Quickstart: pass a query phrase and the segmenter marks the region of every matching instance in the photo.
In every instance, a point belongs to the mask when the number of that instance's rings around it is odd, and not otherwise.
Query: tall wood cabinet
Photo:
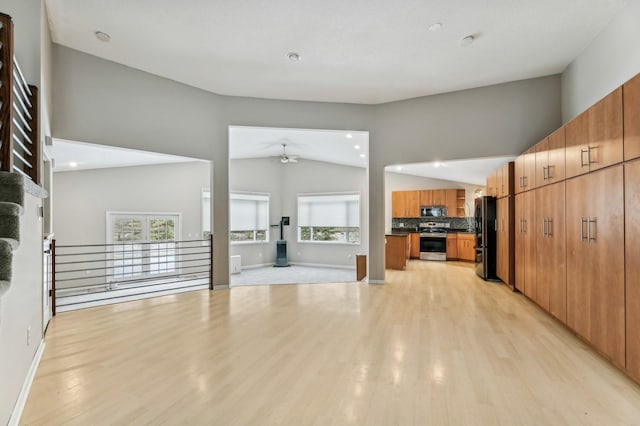
[[[536,189],[535,196],[536,237],[535,242],[536,246],[535,253],[536,263],[537,297],[536,301],[555,317],[566,324],[566,282],[565,219],[565,182],[560,182],[555,184]]]
[[[637,258],[640,251],[640,160],[625,164],[625,213],[626,217],[625,230],[626,276],[626,364],[627,371],[640,382],[640,263]]]
[[[565,179],[565,128],[563,127],[553,133],[535,146],[535,181],[537,187],[562,181]]]
[[[631,160],[640,157],[640,75],[638,75],[623,85],[623,95],[624,127],[623,131],[624,149],[624,160]]]
[[[514,208],[513,197],[505,197],[497,199],[496,240],[496,272],[498,277],[509,286],[513,286],[515,281],[514,252],[515,244],[513,232]]]
[[[535,192],[529,191],[515,195],[515,287],[534,301],[538,302],[538,296],[536,276],[536,237],[535,233],[537,228],[535,221]]]
[[[625,364],[625,296],[624,263],[624,216],[623,166],[616,166],[566,181],[566,196],[567,292],[567,324],[590,342],[614,363],[624,368]]]
[[[528,190],[535,188],[536,184],[536,180],[535,176],[536,172],[536,164],[535,147],[531,147],[515,160],[515,186],[514,190],[516,194]]]

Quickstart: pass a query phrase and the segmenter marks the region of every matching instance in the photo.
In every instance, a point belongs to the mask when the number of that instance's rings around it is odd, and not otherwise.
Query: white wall
[[[640,72],[640,5],[640,0],[630,0],[628,4],[610,23],[600,34],[565,70],[562,75],[562,114],[563,122],[568,122],[619,86]]]
[[[106,211],[137,212],[155,212],[182,213],[181,232],[181,239],[202,239],[201,226],[201,190],[209,187],[210,168],[207,162],[189,162],[184,163],[140,166],[59,172],[53,174],[53,183],[56,190],[56,196],[52,203],[55,219],[55,235],[57,244],[106,244]]]
[[[484,190],[484,185],[475,185],[451,181],[416,176],[390,172],[385,172],[385,232],[391,232],[392,219],[391,210],[391,193],[394,191],[413,190],[432,189],[450,189],[452,188],[465,189],[465,200],[469,205],[471,210],[469,215],[473,215],[473,205],[474,193],[477,188]]]
[[[34,356],[43,336],[42,323],[42,306],[43,302],[42,279],[43,274],[42,245],[42,222],[37,216],[38,207],[43,201],[26,193],[25,198],[25,212],[21,219],[21,246],[14,252],[13,263],[13,278],[11,287],[7,293],[0,298],[0,424],[7,423]],[[41,87],[41,51],[42,5],[40,0],[3,0],[0,10],[14,18],[14,40],[15,54],[28,82]],[[27,327],[31,328],[31,343],[27,344]],[[41,114],[44,106],[40,104]],[[45,90],[44,97],[49,96]]]
[[[290,262],[346,266],[355,266],[355,254],[367,252],[368,222],[367,224],[366,206],[368,201],[366,169],[301,159],[298,163],[284,165],[275,159],[230,160],[230,186],[232,191],[259,192],[270,193],[270,224],[277,224],[282,216],[290,216],[290,226],[285,227],[284,233],[288,243],[288,253]],[[297,193],[324,193],[326,192],[361,192],[361,243],[357,245],[346,244],[297,243]],[[275,240],[279,238],[279,228],[271,228],[271,239],[270,243],[231,244],[230,253],[241,255],[243,266],[273,263],[275,258]]]

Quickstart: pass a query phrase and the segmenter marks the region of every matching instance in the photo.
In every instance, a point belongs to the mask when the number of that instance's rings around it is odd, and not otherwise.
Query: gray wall
[[[391,172],[385,172],[385,232],[390,232],[392,227],[391,204],[391,193],[394,191],[432,189],[445,189],[456,188],[465,190],[465,200],[472,209],[475,189],[479,188],[484,191],[485,187],[482,185],[476,185],[457,182],[409,175]],[[471,209],[469,216],[474,215]]]
[[[288,241],[289,262],[347,266],[355,266],[354,255],[360,253],[366,253],[368,232],[366,212],[367,198],[366,169],[301,159],[299,163],[283,165],[276,159],[230,160],[230,186],[232,191],[261,192],[270,193],[270,224],[277,224],[282,216],[291,216],[291,225],[285,228],[285,237]],[[361,244],[357,245],[302,243],[297,243],[297,193],[322,193],[324,192],[361,192]],[[279,228],[271,228],[271,243],[233,244],[230,249],[231,254],[241,254],[243,266],[271,264],[275,257],[275,239],[279,238]]]
[[[567,68],[562,75],[562,118],[565,123],[572,119],[628,80],[640,72],[640,5],[640,0],[631,0],[625,8],[610,23],[600,34]]]
[[[37,210],[43,201],[26,193],[25,198],[25,212],[21,219],[21,246],[14,252],[13,263],[13,278],[11,288],[0,299],[0,425],[8,422],[34,356],[43,336],[42,322],[43,290],[42,223],[37,216]],[[16,56],[28,83],[41,87],[41,49],[46,49],[42,44],[41,30],[44,25],[42,21],[42,5],[40,0],[2,0],[1,12],[11,15],[14,21],[14,44]],[[27,327],[31,328],[31,343],[27,344]],[[44,115],[49,114],[42,103],[39,108]],[[47,97],[46,87],[42,96]]]
[[[190,162],[183,163],[58,172],[53,174],[53,182],[56,189],[56,196],[53,202],[53,211],[56,218],[55,229],[56,240],[59,245],[72,244],[106,244],[106,211],[135,212],[163,212],[182,213],[181,232],[182,239],[201,239],[201,192],[203,188],[209,188],[210,168],[207,162]]]
[[[390,164],[479,157],[495,155],[515,155],[560,125],[560,80],[558,76],[542,78],[375,106],[311,102],[301,102],[218,96],[60,46],[54,46],[54,135],[61,138],[169,153],[213,160],[214,178],[214,279],[218,285],[228,283],[228,161],[227,130],[229,125],[242,125],[370,131],[370,143],[368,181],[370,192],[368,215],[370,229],[368,254],[369,280],[380,281],[384,280],[384,166]]]

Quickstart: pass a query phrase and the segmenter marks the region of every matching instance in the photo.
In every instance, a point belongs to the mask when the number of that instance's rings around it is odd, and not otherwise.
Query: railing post
[[[13,142],[12,138],[13,130],[13,105],[14,101],[13,86],[12,82],[14,69],[13,58],[13,23],[12,18],[8,15],[0,13],[0,61],[3,65],[0,69],[0,127],[0,171],[13,172]]]
[[[213,258],[213,235],[212,232],[209,236],[210,252],[210,259],[209,280],[209,289],[212,290],[214,289],[214,285],[213,276],[214,275],[213,270],[214,263]]]
[[[52,282],[51,289],[52,316],[56,316],[56,240],[52,238],[51,247],[51,256],[52,258],[51,277]]]
[[[30,101],[32,105],[31,111],[32,118],[29,123],[31,130],[28,134],[33,143],[32,168],[30,171],[29,175],[34,183],[40,184],[40,148],[39,121],[38,86],[28,85],[31,92]]]

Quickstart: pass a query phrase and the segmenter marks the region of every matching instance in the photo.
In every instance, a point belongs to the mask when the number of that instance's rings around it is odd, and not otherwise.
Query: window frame
[[[296,227],[297,243],[302,244],[314,244],[337,245],[360,246],[362,245],[362,227],[361,223],[362,215],[362,195],[360,191],[348,191],[346,192],[330,192],[308,193],[300,193],[296,194]],[[315,226],[315,228],[343,228],[341,229],[357,228],[358,230],[359,237],[357,242],[348,242],[349,230],[345,231],[345,240],[341,241],[313,240],[313,230],[314,226],[307,226],[310,228],[311,240],[302,240],[301,237],[302,232],[301,231],[302,226],[299,225],[299,220],[300,216],[299,209],[300,204],[299,197],[312,197],[343,196],[345,195],[358,195],[358,227],[338,226]]]
[[[256,240],[257,233],[262,231],[257,229],[244,231],[234,231],[237,232],[253,232],[253,240],[237,241],[231,240],[231,233],[234,232],[231,228],[231,221],[229,218],[229,243],[231,245],[241,245],[264,244],[269,244],[271,241],[270,223],[271,213],[271,194],[262,192],[234,191],[229,191],[229,217],[231,218],[232,199],[233,195],[238,195],[262,197],[266,197],[267,208],[266,209],[267,214],[266,221],[267,224],[265,232],[265,240]]]

